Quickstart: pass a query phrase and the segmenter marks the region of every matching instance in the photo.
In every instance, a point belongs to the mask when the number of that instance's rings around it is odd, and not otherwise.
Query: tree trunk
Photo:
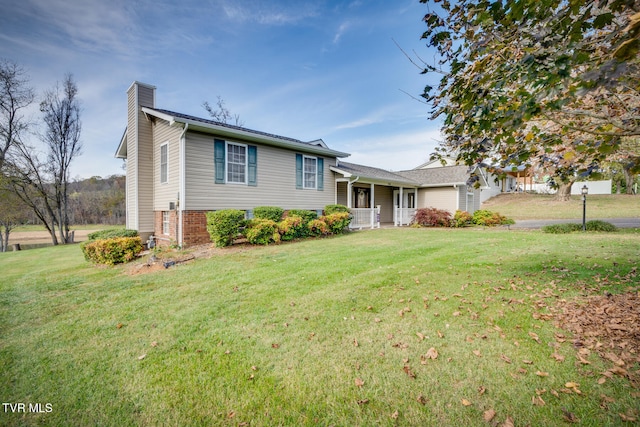
[[[633,188],[635,179],[635,175],[631,173],[631,171],[625,168],[623,169],[626,186],[626,194],[630,195],[634,194]]]
[[[558,188],[555,198],[556,201],[569,201],[570,199],[571,193],[571,189],[573,182],[569,182],[571,183],[561,183]]]

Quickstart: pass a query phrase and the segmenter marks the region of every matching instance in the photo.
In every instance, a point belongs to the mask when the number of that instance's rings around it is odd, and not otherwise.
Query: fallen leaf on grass
[[[539,338],[537,334],[533,332],[530,332],[528,333],[531,338],[535,341],[539,343]]]
[[[473,350],[473,354],[478,357],[482,357],[481,352],[478,350]]]
[[[421,342],[422,341],[425,339],[425,335],[419,332],[416,332],[416,334]]]
[[[151,342],[151,347],[157,347],[158,345],[159,344],[155,341]]]
[[[496,415],[496,411],[493,409],[489,409],[483,413],[483,418],[485,422],[491,422],[495,416]]]
[[[412,379],[414,379],[416,378],[416,374],[412,371],[408,365],[405,365],[403,368],[404,372]]]
[[[469,400],[465,399],[462,399],[461,402],[463,406],[471,406],[472,404]]]
[[[428,401],[428,399],[421,394],[421,395],[418,396],[417,400],[420,404],[425,405]]]
[[[580,420],[576,417],[576,415],[570,412],[563,408],[562,407],[563,416],[564,420],[571,423],[576,423]]]
[[[358,406],[359,405],[363,405],[369,403],[369,399],[365,399],[367,398],[360,400],[357,401]]]
[[[479,395],[483,395],[486,391],[486,388],[484,386],[480,386],[479,385],[478,390]]]
[[[364,380],[363,380],[360,378],[356,378],[354,382],[357,387],[362,387],[364,384]]]
[[[399,414],[398,410],[396,410],[389,416],[393,419],[397,419],[399,415]]]
[[[143,354],[139,356],[138,359],[138,360],[142,360],[146,358],[146,354]]]
[[[509,416],[508,416],[505,421],[502,425],[502,427],[514,427],[514,419]]]
[[[548,377],[549,375],[549,373],[548,372],[538,371],[536,373],[537,376],[544,377]]]
[[[543,406],[547,403],[539,396],[533,396],[532,399],[532,404],[536,406]]]
[[[434,359],[434,360],[438,358],[438,353],[436,349],[432,347],[431,346],[425,355],[427,359]]]
[[[501,354],[500,357],[500,359],[504,361],[509,364],[513,363],[512,362],[510,358],[503,354]]]
[[[273,343],[272,346],[272,348],[277,349],[281,346],[280,345],[276,343]]]
[[[635,422],[638,418],[634,414],[630,414],[628,410],[626,414],[620,413],[618,414],[623,421]]]
[[[555,352],[550,356],[553,358],[557,361],[559,362],[563,362],[565,360],[565,356],[559,354]]]

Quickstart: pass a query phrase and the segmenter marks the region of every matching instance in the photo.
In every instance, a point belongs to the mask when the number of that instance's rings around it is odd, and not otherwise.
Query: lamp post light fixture
[[[584,185],[581,190],[583,205],[582,232],[586,231],[586,197],[588,193],[588,186]]]

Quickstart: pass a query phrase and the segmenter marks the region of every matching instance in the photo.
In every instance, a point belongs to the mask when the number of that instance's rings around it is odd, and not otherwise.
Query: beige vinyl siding
[[[154,231],[153,194],[153,144],[152,125],[148,118],[139,110],[138,117],[138,193],[139,225],[138,230],[142,232]]]
[[[393,187],[381,186],[376,185],[374,189],[374,206],[381,205],[380,214],[380,223],[388,223],[393,222],[393,213],[394,209],[393,202]]]
[[[335,186],[334,175],[329,168],[335,165],[335,159],[324,157],[324,190],[308,189],[296,189],[296,152],[274,147],[250,143],[257,146],[257,186],[250,186],[242,184],[215,184],[214,155],[214,136],[188,132],[185,149],[186,165],[185,169],[186,181],[185,210],[211,210],[231,208],[240,209],[250,209],[261,205],[277,206],[287,209],[323,209],[326,205],[335,203]],[[228,142],[247,143],[239,140],[229,140]]]
[[[454,214],[458,207],[459,199],[459,189],[451,187],[437,187],[435,188],[425,188],[419,189],[418,200],[418,208],[436,207],[439,209],[444,209]]]
[[[349,205],[348,204],[347,192],[348,184],[347,182],[341,181],[342,182],[337,182],[337,204],[341,204],[345,206]]]
[[[179,155],[180,137],[182,129],[169,126],[164,120],[157,120],[154,129],[154,203],[153,210],[158,211],[164,211],[169,210],[169,202],[177,202],[178,192],[180,191],[179,174]],[[160,147],[167,142],[168,172],[167,183],[160,183]]]
[[[132,86],[128,92],[128,96],[127,139],[126,188],[126,224],[127,228],[134,229],[138,229],[137,179],[138,181],[137,166],[138,161],[137,156],[137,126],[136,101],[137,95],[136,86]]]
[[[140,106],[148,106],[153,107],[154,101],[154,89],[149,86],[133,83],[128,92],[127,156],[127,226],[136,229],[142,233],[152,232],[154,227],[153,200],[153,147],[152,126],[150,122],[141,110]]]

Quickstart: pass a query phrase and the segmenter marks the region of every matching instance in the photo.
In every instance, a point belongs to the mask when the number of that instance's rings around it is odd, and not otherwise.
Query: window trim
[[[303,175],[302,178],[302,188],[305,189],[316,190],[318,187],[318,157],[303,155],[302,158],[303,159],[302,170]],[[306,177],[308,173],[305,168],[307,159],[314,160],[315,167],[314,178],[314,186],[307,186],[307,182]]]
[[[162,211],[162,231],[163,235],[169,235],[170,233],[170,212],[168,211]]]
[[[230,184],[247,185],[248,181],[248,145],[240,143],[225,141],[225,156],[224,160],[225,164],[225,184]],[[230,154],[229,145],[239,146],[244,148],[244,170],[243,175],[244,179],[242,182],[238,181],[229,181],[230,164],[238,165],[240,163],[229,163],[229,152]]]
[[[160,168],[159,172],[160,176],[159,178],[161,184],[167,184],[169,180],[169,143],[168,141],[160,145],[160,160],[159,158]],[[162,153],[164,147],[165,151],[165,163],[163,164]],[[163,178],[163,166],[164,166],[165,171],[164,181]]]

